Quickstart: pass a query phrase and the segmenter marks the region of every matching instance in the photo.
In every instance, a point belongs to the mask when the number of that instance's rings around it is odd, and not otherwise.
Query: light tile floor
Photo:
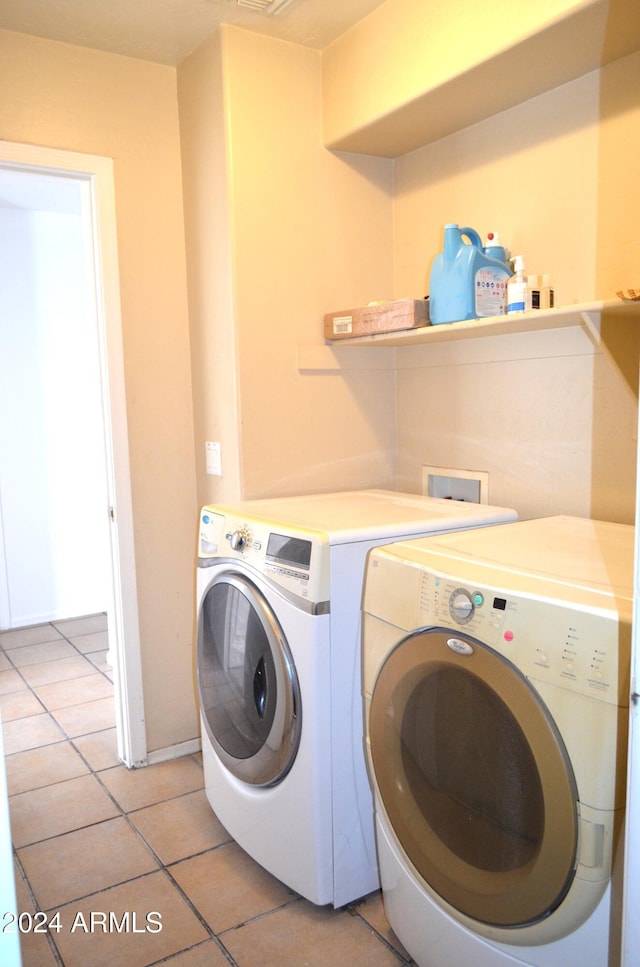
[[[121,967],[165,964],[174,967],[395,967],[412,963],[387,924],[379,893],[338,911],[310,904],[265,872],[231,840],[206,802],[200,757],[193,755],[130,772],[116,758],[112,676],[106,661],[106,620],[103,614],[0,633],[0,688],[18,901],[23,926],[22,945],[24,967]],[[37,910],[52,922],[48,933],[35,932]]]

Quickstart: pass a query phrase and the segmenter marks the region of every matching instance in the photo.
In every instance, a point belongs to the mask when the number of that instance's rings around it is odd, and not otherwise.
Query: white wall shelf
[[[576,0],[555,18],[549,19],[532,32],[456,74],[448,74],[446,70],[422,92],[417,91],[404,103],[392,105],[380,116],[354,117],[350,130],[341,124],[342,105],[338,106],[335,125],[328,106],[326,146],[330,149],[396,158],[560,86],[636,51],[640,42],[640,10],[636,3],[619,0]],[[352,84],[356,92],[363,83],[361,73],[356,71]],[[424,48],[414,43],[416,57],[429,57]],[[404,67],[411,53],[402,48]],[[395,78],[390,76],[385,86],[393,89]],[[348,88],[346,95],[347,102],[356,95]],[[416,63],[415,72],[420,75],[420,65]]]
[[[333,348],[377,346],[390,347],[425,345],[437,342],[516,333],[541,331],[578,326],[583,326],[596,344],[600,342],[602,318],[613,316],[635,322],[640,321],[640,302],[626,301],[616,299],[559,307],[547,310],[534,310],[521,313],[448,323],[414,329],[328,341]]]

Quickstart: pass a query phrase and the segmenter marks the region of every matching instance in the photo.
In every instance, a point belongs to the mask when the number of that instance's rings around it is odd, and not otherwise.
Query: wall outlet
[[[488,504],[488,496],[489,476],[488,472],[428,466],[422,466],[422,493],[427,496],[471,502],[481,504]]]
[[[221,444],[218,442],[205,442],[206,474],[220,476],[222,475],[221,454]]]

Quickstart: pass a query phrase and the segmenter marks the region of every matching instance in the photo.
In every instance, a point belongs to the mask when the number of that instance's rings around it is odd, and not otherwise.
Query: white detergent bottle
[[[525,266],[523,257],[519,255],[514,257],[514,274],[509,280],[507,286],[507,313],[524,312],[527,304],[527,295],[528,283],[527,278],[524,274],[524,270]]]

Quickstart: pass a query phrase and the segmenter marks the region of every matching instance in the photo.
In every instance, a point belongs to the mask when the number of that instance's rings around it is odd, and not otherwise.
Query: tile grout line
[[[34,696],[42,706],[45,713],[53,719],[64,734],[64,738],[79,756],[91,775],[95,778],[101,788],[119,812],[118,816],[85,825],[77,829],[86,829],[92,826],[98,826],[117,818],[123,818],[128,826],[134,833],[158,865],[157,869],[122,881],[110,887],[70,899],[67,903],[79,903],[93,897],[97,897],[111,889],[157,873],[163,874],[201,925],[206,930],[208,937],[202,944],[213,941],[228,962],[231,967],[238,967],[237,963],[197,908],[170,872],[169,865],[165,864],[134,824],[125,808],[118,802],[99,776],[99,772],[108,770],[95,770],[73,741],[73,737],[69,736],[60,724],[51,716],[51,712],[35,693],[34,688],[22,675],[19,668],[15,665],[0,644],[0,653],[3,653],[20,676],[26,687]],[[27,844],[23,847],[16,847],[12,845],[14,861],[18,869],[31,903],[36,910],[39,906],[29,880],[29,879],[18,855],[18,849],[55,839],[67,833],[61,833]],[[52,935],[47,931],[47,940],[58,965],[65,967]],[[167,958],[154,962],[158,964],[165,963],[185,950],[172,954]],[[210,851],[205,850],[190,857],[182,857],[179,863]],[[79,655],[86,658],[86,654],[81,653],[73,643],[63,636],[68,643],[78,651]],[[167,802],[180,796],[171,796],[159,802]],[[196,761],[194,757],[190,756],[191,760]],[[52,912],[55,907],[48,911],[43,912]],[[46,785],[54,785],[57,783],[50,783]],[[129,811],[135,813],[137,809]],[[73,833],[75,829],[67,832]],[[202,945],[197,943],[196,947]],[[109,680],[108,676],[103,676]]]
[[[39,905],[30,882],[18,853],[18,848],[12,842],[12,851],[14,863],[14,869],[17,868],[22,880],[23,886],[34,909],[38,911]],[[4,654],[12,666],[17,672],[27,688],[43,708],[45,712],[58,727],[64,735],[67,735],[51,714],[49,710],[30,684],[21,673],[20,668],[16,666],[4,648],[0,646],[0,653]],[[64,967],[64,962],[53,937],[50,931],[46,931],[46,937],[48,946],[56,963],[57,967]],[[93,773],[90,765],[71,741],[68,735],[65,740],[73,747],[75,752],[79,754],[86,767]],[[13,797],[9,797],[9,809],[11,802]],[[45,839],[38,842],[46,842]],[[68,642],[74,647],[72,643]]]
[[[23,886],[35,911],[39,910],[39,906],[29,880],[17,852],[17,848],[13,847],[14,868],[17,867],[22,880]],[[51,933],[47,929],[46,934],[47,942],[58,967],[64,967],[64,964]]]
[[[224,943],[224,935],[231,935],[240,928],[265,918],[276,912],[301,902],[303,898],[296,894],[272,909],[248,918],[243,922],[216,933],[201,914],[197,907],[184,891],[171,872],[171,868],[181,863],[229,845],[225,842],[166,864],[136,826],[132,817],[148,806],[141,806],[128,810],[119,803],[99,775],[119,766],[108,766],[102,769],[95,769],[74,741],[85,736],[70,736],[51,714],[48,708],[35,692],[34,688],[22,675],[19,667],[15,666],[2,646],[0,637],[0,654],[4,653],[13,668],[17,671],[26,687],[37,700],[46,714],[50,716],[60,730],[62,737],[60,741],[69,744],[117,810],[117,815],[78,827],[82,829],[98,826],[122,817],[152,858],[159,868],[132,877],[112,885],[64,902],[79,903],[98,896],[122,885],[144,879],[161,872],[184,903],[208,934],[207,938],[198,943],[174,952],[166,957],[149,963],[146,967],[154,967],[168,963],[178,956],[212,941],[231,967],[240,967]],[[358,910],[354,904],[347,904],[342,909],[360,922],[365,929],[392,955],[397,959],[399,967],[409,967],[413,962],[405,959],[402,955]],[[18,855],[17,847],[13,847],[14,859],[28,896],[36,910],[38,906],[30,882]],[[71,640],[60,632],[63,640],[72,646],[79,656],[84,658],[113,686],[111,679],[88,658],[88,653],[81,652]],[[48,933],[47,938],[58,967],[64,967],[64,963],[55,943],[55,939]],[[185,793],[177,793],[152,804],[157,805],[181,798]],[[77,831],[69,830],[36,842],[42,843]],[[187,756],[201,767],[202,763],[195,755]],[[81,681],[82,677],[66,681]],[[36,844],[29,843],[19,849]],[[55,781],[46,785],[56,785]],[[127,768],[121,763],[121,768]]]
[[[35,689],[25,678],[19,667],[15,665],[11,657],[0,643],[0,653],[4,654],[7,659],[13,668],[19,675],[26,687],[43,708],[44,711],[60,730],[63,736],[61,741],[68,742],[69,744],[79,756],[84,765],[88,768],[89,774],[97,778],[95,771],[89,762],[75,744],[72,739],[55,718],[40,697],[36,694]],[[18,854],[18,850],[30,846],[45,842],[56,838],[61,835],[66,835],[63,833],[27,844],[23,847],[16,847],[12,842],[12,851],[15,865],[18,869],[25,889],[34,908],[39,910],[39,905],[26,872]],[[49,947],[55,959],[56,963],[60,967],[64,967],[64,962],[51,933],[47,931],[46,936]],[[62,635],[62,639],[72,646],[78,654],[92,664],[85,654],[81,653],[79,649],[66,636]],[[84,826],[79,828],[84,829],[101,824],[99,823],[89,823]],[[110,795],[110,798],[116,808],[122,811],[120,806]],[[82,897],[68,902],[78,902],[86,897]],[[102,674],[101,670],[94,665],[96,672]],[[100,782],[100,786],[105,792],[109,792],[104,789],[104,784]],[[75,681],[81,679],[69,679],[66,681]],[[14,797],[9,797],[9,807],[11,804],[11,799]],[[47,788],[44,786],[29,791],[35,791],[39,788]],[[95,894],[86,894],[87,898]],[[46,785],[54,785],[57,783],[50,783]],[[108,676],[102,675],[108,680]],[[46,746],[39,746],[38,748],[43,748]],[[110,817],[111,820],[118,817]],[[76,830],[71,830],[67,832],[73,832]],[[53,642],[59,639],[52,639]],[[57,683],[46,683],[49,684],[59,684]],[[104,820],[100,822],[105,822],[109,820]],[[21,750],[24,751],[33,751],[31,750]]]
[[[17,666],[1,643],[1,634],[0,637],[0,654],[3,654],[11,664],[13,670],[17,672],[24,684],[26,689],[30,692],[43,709],[43,714],[47,715],[51,721],[61,731],[61,737],[60,742],[65,741],[70,743],[74,750],[80,757],[91,773],[95,775],[95,772],[81,751],[74,743],[74,738],[80,738],[84,736],[70,736],[52,712],[36,692],[35,688],[45,687],[49,685],[57,685],[72,681],[75,682],[90,676],[81,676],[68,679],[63,679],[59,681],[43,683],[37,686],[33,686],[22,674],[21,668],[30,666]],[[111,685],[112,689],[114,684],[107,674],[100,669],[88,658],[88,654],[94,653],[84,653],[51,622],[48,622],[47,625],[55,630],[61,637],[68,644],[76,651],[78,657],[84,658],[93,668],[95,673],[100,675]],[[60,639],[51,639],[51,642],[40,642],[36,644],[46,644],[55,642]],[[21,647],[31,647],[30,646],[20,646],[16,649],[10,649],[19,651]],[[58,743],[46,743],[51,746]],[[33,751],[29,749],[25,749],[24,752]],[[87,703],[76,703],[77,706]],[[46,746],[39,746],[35,748],[42,748]],[[83,637],[81,634],[74,637]],[[63,659],[53,659],[53,661],[58,660],[65,660]],[[98,649],[99,652],[104,649]],[[10,754],[19,754],[19,752]],[[88,632],[88,634],[96,632]]]

